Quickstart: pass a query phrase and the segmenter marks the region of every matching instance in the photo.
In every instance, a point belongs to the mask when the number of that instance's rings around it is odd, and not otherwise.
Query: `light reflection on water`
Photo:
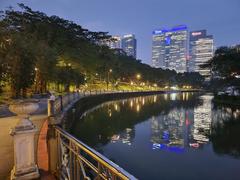
[[[226,179],[226,174],[229,179],[238,179],[239,175],[240,159],[240,143],[238,139],[240,136],[240,110],[235,107],[224,107],[212,103],[212,95],[207,94],[203,95],[191,93],[172,94],[167,94],[134,98],[111,102],[106,103],[94,111],[88,114],[75,125],[72,132],[76,137],[94,148],[109,158],[140,179]]]

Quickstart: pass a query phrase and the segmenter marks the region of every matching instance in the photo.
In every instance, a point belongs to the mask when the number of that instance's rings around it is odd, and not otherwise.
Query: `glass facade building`
[[[113,41],[109,42],[108,46],[112,49],[121,49],[121,37],[119,36],[113,36],[112,39],[113,37]]]
[[[136,58],[136,53],[137,55],[136,51],[137,45],[137,41],[135,37],[135,35],[131,34],[127,35],[124,35],[122,39],[122,49],[125,51],[128,56],[132,56],[132,57]]]
[[[170,29],[164,29],[156,30],[153,32],[152,49],[152,66],[156,68],[158,68],[174,70],[177,72],[186,72],[187,70],[186,61],[188,49],[188,31],[187,26],[183,25],[179,25],[181,26],[177,26]]]
[[[204,69],[199,66],[203,64],[204,64],[213,57],[214,54],[213,37],[212,35],[207,35],[207,31],[205,30],[200,30],[198,31],[194,31],[190,32],[190,41],[189,50],[190,57],[188,65],[188,70],[191,72],[198,72],[205,77],[206,80],[210,80],[210,78],[211,74],[210,69]]]

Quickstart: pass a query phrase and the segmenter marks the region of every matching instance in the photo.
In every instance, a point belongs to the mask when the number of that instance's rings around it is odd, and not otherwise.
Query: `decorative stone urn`
[[[39,177],[39,173],[35,158],[35,154],[34,137],[37,131],[36,127],[35,126],[31,121],[29,118],[30,114],[36,111],[39,107],[36,101],[16,101],[15,103],[11,104],[9,108],[11,112],[15,113],[16,114],[20,117],[20,119],[16,126],[12,129],[11,130],[10,135],[12,135],[14,139],[14,165],[13,169],[11,173],[11,180],[23,180],[34,179]]]

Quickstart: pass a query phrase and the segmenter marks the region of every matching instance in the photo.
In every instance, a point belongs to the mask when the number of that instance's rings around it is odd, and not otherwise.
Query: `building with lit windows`
[[[205,77],[206,80],[210,80],[210,78],[211,74],[210,69],[204,68],[199,67],[204,64],[212,58],[214,54],[213,37],[212,35],[207,35],[207,31],[205,30],[200,30],[198,31],[194,31],[190,32],[190,40],[189,51],[190,57],[188,65],[188,71],[191,72],[198,72]]]
[[[137,45],[137,41],[135,37],[135,35],[131,34],[127,34],[129,35],[124,35],[122,39],[122,47],[123,51],[125,51],[128,56],[132,56],[132,57],[136,58],[136,53],[137,55],[136,51]]]
[[[107,46],[112,49],[121,49],[121,37],[119,36],[112,36],[112,38],[110,41],[109,39],[101,41],[99,44],[102,45]]]
[[[152,66],[156,68],[158,68],[174,70],[177,72],[186,72],[187,68],[186,65],[186,61],[188,49],[187,47],[188,43],[188,31],[187,26],[183,25],[179,25],[181,26],[177,26],[170,29],[164,29],[156,30],[153,32],[152,47]]]
[[[113,41],[109,42],[108,46],[112,49],[121,49],[121,37],[119,36],[114,36],[112,37]]]

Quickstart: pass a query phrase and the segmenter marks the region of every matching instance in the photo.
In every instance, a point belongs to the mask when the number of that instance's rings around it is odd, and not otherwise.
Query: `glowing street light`
[[[139,81],[141,78],[141,74],[137,74],[136,77]]]

